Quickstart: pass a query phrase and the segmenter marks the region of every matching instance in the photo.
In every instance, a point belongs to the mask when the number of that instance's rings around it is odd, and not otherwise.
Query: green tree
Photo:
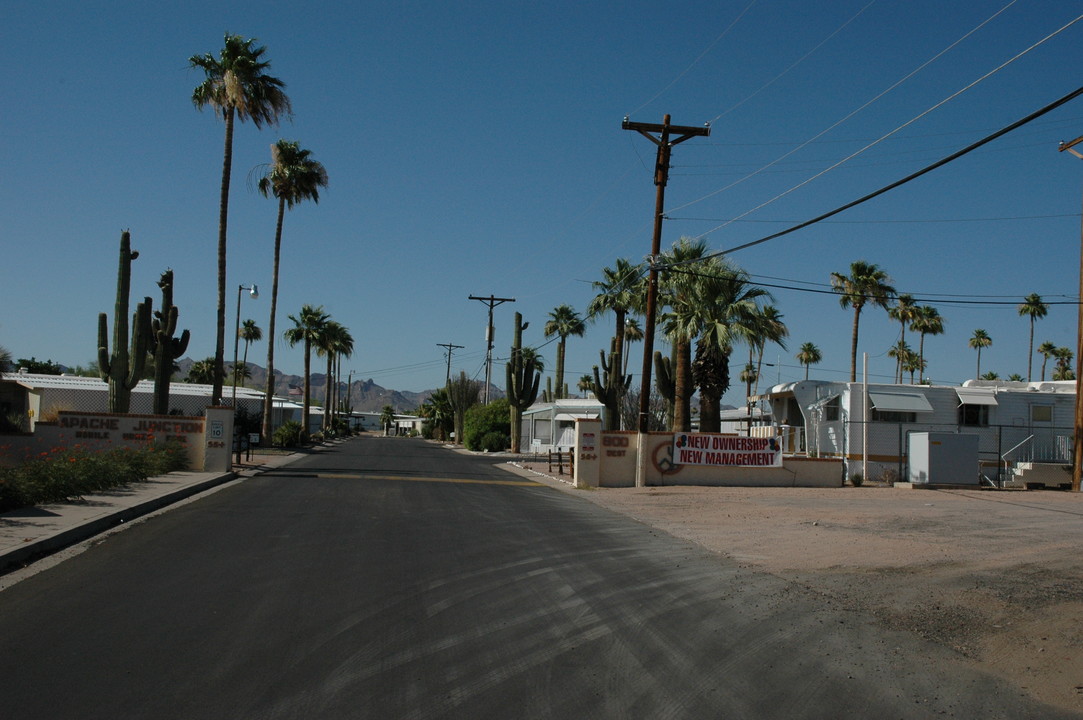
[[[1041,371],[1041,381],[1044,382],[1047,362],[1050,357],[1054,357],[1057,347],[1052,341],[1044,341],[1039,347],[1037,351],[1039,354],[1043,355],[1043,359]]]
[[[26,368],[27,372],[32,374],[59,375],[63,374],[63,368],[57,363],[51,360],[38,361],[34,356],[30,358],[20,358],[15,361],[16,368]],[[10,362],[10,353],[8,356]]]
[[[785,339],[789,334],[788,329],[782,319],[782,315],[774,305],[765,305],[758,308],[754,324],[754,335],[750,349],[750,353],[754,348],[757,355],[756,370],[754,382],[755,386],[751,394],[758,393],[758,383],[762,373],[763,356],[767,342],[778,344],[782,350],[786,350]]]
[[[250,319],[246,319],[242,324],[240,331],[240,338],[244,343],[243,362],[247,363],[247,355],[250,344],[262,340],[262,330],[257,325],[255,320]]]
[[[566,304],[562,304],[549,313],[549,318],[544,327],[544,336],[548,338],[554,336],[558,336],[557,355],[555,377],[555,398],[564,398],[564,377],[566,341],[569,336],[583,337],[585,333],[585,325],[582,319],[572,306]]]
[[[918,357],[918,363],[923,374],[927,366],[924,355],[924,340],[926,335],[938,335],[944,333],[944,320],[936,308],[929,306],[920,306],[918,316],[911,322],[911,330],[920,333]]]
[[[902,367],[911,355],[916,355],[905,341],[901,339],[889,349],[886,355],[895,359],[897,367],[895,382],[902,384]]]
[[[605,267],[602,271],[602,280],[592,282],[592,287],[598,294],[591,300],[586,309],[587,319],[594,321],[607,312],[614,312],[616,346],[611,351],[621,355],[624,346],[626,318],[630,312],[639,312],[645,307],[646,291],[646,282],[642,276],[643,268],[623,258],[617,258],[614,268]],[[618,371],[625,365],[622,361],[617,366]]]
[[[395,423],[395,411],[393,406],[388,404],[383,406],[380,417],[380,422],[383,429],[385,437],[389,435],[391,426]]]
[[[817,364],[822,361],[822,354],[819,348],[814,344],[810,342],[805,342],[801,347],[795,358],[806,368],[805,380],[808,380],[809,374],[809,368],[811,364]]]
[[[285,211],[306,200],[319,204],[319,189],[328,186],[328,177],[323,165],[311,157],[311,151],[300,148],[297,142],[280,140],[271,146],[272,162],[258,184],[259,192],[266,197],[272,196],[278,200],[277,220],[273,253],[272,284],[268,336],[275,338],[277,302],[280,272],[280,259],[282,232]],[[274,343],[270,342],[268,348],[267,371],[267,387],[264,400],[264,437],[269,436],[274,388]]]
[[[1053,355],[1056,360],[1056,364],[1052,378],[1055,381],[1062,381],[1075,380],[1075,374],[1071,364],[1074,357],[1074,352],[1069,347],[1057,347],[1053,353]]]
[[[225,122],[225,133],[219,214],[217,335],[215,356],[216,376],[212,391],[212,404],[219,404],[222,396],[226,315],[226,261],[228,206],[231,171],[234,122],[250,120],[256,128],[277,124],[279,117],[291,115],[290,101],[284,91],[285,83],[266,73],[271,63],[263,58],[267,48],[255,45],[257,40],[227,34],[218,57],[210,53],[189,57],[190,67],[204,71],[205,79],[193,91],[192,102],[200,111],[209,105]]]
[[[898,295],[895,305],[888,309],[889,317],[900,322],[901,327],[900,342],[905,346],[905,334],[908,324],[912,324],[919,316],[921,312],[920,307],[915,304],[912,295],[903,293]],[[896,382],[901,383],[903,370],[901,359],[897,358]]]
[[[891,280],[887,273],[874,264],[863,261],[856,261],[850,264],[850,272],[848,276],[835,272],[831,273],[831,282],[833,290],[840,295],[840,305],[844,308],[854,308],[852,333],[850,382],[856,382],[856,370],[860,315],[866,304],[871,304],[888,310],[890,301],[895,295],[895,288],[889,284]]]
[[[291,347],[299,344],[303,344],[304,360],[303,417],[303,437],[308,438],[308,420],[311,401],[311,350],[320,342],[324,328],[329,319],[329,315],[323,311],[323,306],[315,307],[305,304],[297,316],[289,315],[288,318],[294,323],[294,327],[287,329],[284,334],[284,338]]]
[[[637,317],[626,317],[625,324],[625,336],[623,366],[622,374],[627,374],[631,343],[642,341],[644,338],[643,330]]]
[[[506,398],[500,398],[486,405],[477,404],[467,410],[464,416],[464,424],[463,443],[468,450],[479,451],[485,450],[491,452],[507,450],[510,445],[510,407]]]
[[[1028,317],[1029,321],[1029,334],[1027,380],[1029,382],[1032,378],[1032,362],[1034,351],[1034,325],[1036,320],[1044,318],[1047,315],[1049,306],[1043,302],[1042,297],[1034,292],[1025,297],[1023,303],[1017,307],[1019,315]]]
[[[213,385],[215,378],[215,359],[211,357],[203,360],[192,362],[184,382],[188,383]]]
[[[2,346],[0,346],[0,373],[8,372],[12,372],[12,357],[11,352]]]
[[[980,368],[981,349],[992,345],[992,339],[984,329],[976,329],[973,335],[968,342],[969,347],[977,350],[977,364],[975,377],[980,377],[981,373]]]
[[[334,320],[328,320],[322,328],[315,347],[318,356],[326,358],[327,368],[324,402],[324,415],[321,428],[326,432],[332,429],[337,393],[333,392],[337,387],[336,374],[335,370],[339,356],[348,357],[352,355],[354,341],[352,336],[347,328]]]
[[[700,260],[708,254],[708,248],[705,240],[682,237],[662,256],[663,268],[659,275],[658,296],[659,313],[658,318],[660,326],[672,345],[674,350],[673,369],[674,396],[673,401],[673,431],[686,432],[691,431],[691,399],[695,391],[695,379],[692,373],[692,344],[700,332],[696,312],[700,289],[697,283],[697,276],[683,265]]]

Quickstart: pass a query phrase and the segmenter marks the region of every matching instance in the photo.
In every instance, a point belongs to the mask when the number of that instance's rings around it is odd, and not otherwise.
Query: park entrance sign
[[[673,463],[679,465],[698,465],[722,467],[783,467],[782,446],[779,437],[749,437],[708,433],[675,433],[673,443]]]

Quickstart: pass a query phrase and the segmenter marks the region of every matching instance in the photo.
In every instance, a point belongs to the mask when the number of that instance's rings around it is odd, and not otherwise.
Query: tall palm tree
[[[306,304],[302,306],[301,310],[297,316],[289,315],[288,318],[294,323],[294,327],[287,329],[284,334],[284,339],[292,347],[301,342],[304,352],[303,414],[302,425],[302,437],[307,438],[308,434],[308,421],[311,396],[310,389],[311,367],[311,349],[319,344],[323,330],[328,321],[330,316],[324,312],[322,306],[315,307]]]
[[[969,347],[977,350],[977,364],[975,377],[978,378],[981,376],[980,367],[981,349],[991,346],[992,342],[991,338],[984,329],[976,329],[973,335],[968,342]]]
[[[1034,341],[1034,324],[1037,319],[1043,318],[1047,315],[1049,306],[1043,302],[1042,297],[1034,292],[1024,298],[1024,302],[1018,306],[1018,312],[1020,316],[1027,316],[1029,320],[1028,368],[1027,377],[1028,382],[1032,380],[1032,362],[1034,351],[1033,343]]]
[[[1071,363],[1074,357],[1074,353],[1072,349],[1067,347],[1059,347],[1054,350],[1053,355],[1056,359],[1056,366],[1051,380],[1058,381],[1075,380],[1075,375]]]
[[[915,305],[913,297],[909,294],[904,293],[898,295],[895,305],[888,309],[889,317],[900,322],[901,327],[900,342],[905,345],[905,334],[908,324],[912,323],[919,315],[921,311],[919,306]],[[902,360],[897,358],[896,382],[902,383]]]
[[[808,381],[809,375],[809,369],[811,364],[817,364],[822,361],[822,354],[819,348],[813,342],[807,342],[802,344],[799,351],[795,356],[799,363],[805,366],[806,370],[804,379]]]
[[[1045,377],[1046,365],[1049,358],[1055,355],[1057,347],[1052,341],[1044,341],[1039,347],[1037,351],[1039,354],[1043,355],[1043,359],[1041,371],[1041,381],[1044,382]]]
[[[324,414],[322,426],[325,432],[331,428],[331,421],[334,411],[334,399],[333,390],[336,386],[334,368],[339,354],[349,357],[353,349],[353,339],[348,329],[337,321],[328,320],[323,326],[315,343],[317,355],[327,359],[327,368],[324,403]]]
[[[593,386],[593,379],[591,375],[582,375],[579,380],[576,387],[582,393],[586,393],[590,391]]]
[[[895,296],[895,288],[889,284],[891,280],[887,273],[874,264],[863,261],[856,261],[851,263],[849,276],[835,272],[831,273],[831,281],[833,290],[840,295],[840,305],[844,308],[852,307],[854,311],[851,350],[851,363],[850,382],[856,382],[856,368],[860,314],[866,304],[876,305],[887,310],[891,299]]]
[[[212,391],[212,404],[219,404],[222,396],[226,315],[226,258],[228,203],[231,172],[234,120],[251,120],[256,128],[277,124],[279,117],[291,115],[290,101],[284,90],[285,85],[280,79],[264,74],[271,64],[263,58],[267,48],[255,45],[257,40],[227,34],[218,58],[210,53],[189,57],[190,67],[202,70],[206,78],[193,90],[192,103],[200,110],[210,105],[225,121],[225,133],[219,214],[217,331],[215,361],[216,376]]]
[[[621,352],[624,346],[626,318],[629,312],[639,312],[644,308],[646,299],[646,282],[642,276],[642,266],[633,264],[625,258],[617,258],[614,268],[605,267],[602,271],[603,280],[591,282],[592,287],[598,293],[589,303],[586,309],[587,320],[595,321],[606,312],[613,312],[615,317],[615,347],[617,352]]]
[[[673,269],[670,274],[683,274],[690,278],[691,293],[665,313],[664,324],[672,338],[676,334],[696,339],[695,356],[692,362],[692,374],[700,393],[700,429],[705,432],[718,432],[720,428],[720,399],[730,385],[729,358],[736,343],[754,343],[759,313],[758,300],[771,298],[767,290],[750,284],[747,273],[734,264],[717,256],[696,265],[695,270]]]
[[[263,431],[264,437],[270,437],[274,388],[274,345],[282,231],[285,210],[305,200],[319,201],[319,189],[327,186],[328,180],[326,171],[322,164],[312,159],[310,151],[301,148],[297,142],[280,140],[271,146],[272,162],[266,174],[259,180],[258,189],[265,197],[272,196],[278,199],[278,208],[273,257],[273,272],[268,336],[273,340],[269,342],[267,365],[267,385],[264,401]]]
[[[385,437],[389,435],[390,428],[395,420],[395,411],[392,405],[388,404],[383,406],[380,417],[380,421],[383,428]]]
[[[242,366],[247,369],[247,355],[250,344],[262,340],[262,331],[253,319],[247,319],[243,321],[239,334],[240,339],[244,342],[244,348]]]
[[[757,353],[757,359],[753,393],[758,393],[758,382],[761,375],[765,346],[769,341],[778,344],[782,350],[786,350],[785,339],[789,334],[788,329],[782,319],[782,315],[774,305],[766,305],[757,309],[757,315],[755,323],[755,336],[750,350],[755,349]]]
[[[710,252],[705,240],[682,237],[663,255],[663,269],[659,275],[658,293],[659,325],[673,346],[674,354],[674,377],[673,430],[681,432],[691,431],[691,399],[695,391],[695,381],[692,371],[692,343],[700,332],[695,315],[700,289],[697,284],[697,275],[680,265],[689,261],[698,261]]]
[[[918,364],[923,374],[927,364],[924,357],[924,340],[926,335],[938,335],[944,333],[944,321],[937,309],[931,306],[920,306],[917,317],[912,321],[910,330],[920,333],[918,357]]]
[[[642,341],[644,338],[643,330],[637,317],[634,316],[625,318],[625,334],[624,353],[622,374],[628,375],[628,362],[630,355],[630,349],[631,343]]]
[[[902,372],[902,367],[910,355],[917,357],[916,353],[913,353],[911,348],[904,340],[900,339],[897,343],[890,347],[886,355],[895,359],[897,366],[897,371],[895,381],[901,384],[902,380],[901,374]]]
[[[215,377],[215,361],[213,357],[192,363],[185,379],[186,383],[214,385]]]
[[[570,336],[582,337],[585,333],[585,325],[582,319],[572,306],[563,303],[548,314],[550,319],[546,323],[543,331],[545,337],[558,336],[557,355],[555,377],[555,398],[564,398],[564,378],[566,339]]]

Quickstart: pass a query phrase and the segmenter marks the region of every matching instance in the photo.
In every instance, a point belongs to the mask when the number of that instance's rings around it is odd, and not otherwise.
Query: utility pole
[[[450,377],[451,361],[453,349],[464,349],[464,346],[460,346],[452,344],[440,344],[436,344],[447,349],[447,374],[445,386],[450,383]]]
[[[657,145],[657,153],[654,183],[657,188],[651,253],[649,259],[648,291],[644,335],[644,352],[642,368],[642,381],[639,402],[639,433],[648,432],[649,403],[657,304],[658,262],[660,251],[662,222],[664,217],[664,193],[668,178],[672,147],[693,137],[710,135],[710,127],[707,123],[703,127],[675,126],[670,125],[670,114],[665,114],[661,125],[631,122],[625,116],[621,129],[637,131]],[[657,137],[652,133],[660,133]]]
[[[486,373],[484,397],[484,402],[488,405],[490,398],[491,373],[492,365],[492,354],[494,334],[493,319],[493,309],[498,305],[508,302],[515,302],[515,298],[497,298],[492,295],[488,297],[469,296],[468,299],[480,301],[488,305],[488,322],[486,334],[487,347],[486,358]]]
[[[1081,488],[1081,465],[1083,461],[1083,405],[1080,400],[1083,396],[1083,228],[1081,228],[1080,291],[1081,302],[1077,312],[1077,335],[1076,364],[1073,463],[1072,483],[1071,488],[1073,492],[1079,492]],[[1083,154],[1072,148],[1083,141],[1083,135],[1069,142],[1060,142],[1059,151],[1068,151],[1077,157],[1083,160]]]

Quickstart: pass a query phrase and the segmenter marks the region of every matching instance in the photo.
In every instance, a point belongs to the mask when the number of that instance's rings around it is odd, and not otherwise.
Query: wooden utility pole
[[[451,361],[453,349],[464,349],[464,346],[460,346],[448,343],[448,344],[438,344],[438,346],[446,348],[447,352],[447,373],[445,386],[450,383],[450,377]]]
[[[1080,302],[1077,313],[1077,338],[1075,383],[1075,403],[1072,482],[1071,487],[1073,492],[1080,492],[1081,484],[1081,462],[1083,462],[1083,404],[1081,400],[1083,396],[1083,302]],[[1072,148],[1083,141],[1083,136],[1069,142],[1060,142],[1059,151],[1068,151],[1077,157],[1083,159],[1083,154]],[[1083,301],[1083,228],[1081,229],[1080,282],[1081,301]]]
[[[484,397],[485,405],[489,403],[490,395],[492,355],[494,333],[493,322],[493,310],[495,306],[508,302],[515,302],[515,298],[497,298],[492,295],[488,297],[469,296],[468,299],[480,301],[488,305],[488,322],[486,334],[487,347],[486,360],[486,375],[484,393]]]
[[[648,431],[649,403],[656,316],[658,276],[658,258],[660,254],[661,235],[664,207],[664,191],[667,184],[672,147],[693,137],[710,135],[709,123],[702,127],[674,126],[670,125],[670,114],[665,114],[661,125],[655,124],[630,122],[626,116],[622,124],[622,129],[637,131],[657,145],[657,153],[654,183],[657,187],[651,252],[649,259],[648,291],[644,335],[644,353],[642,367],[642,379],[639,403],[639,432],[644,433]]]

